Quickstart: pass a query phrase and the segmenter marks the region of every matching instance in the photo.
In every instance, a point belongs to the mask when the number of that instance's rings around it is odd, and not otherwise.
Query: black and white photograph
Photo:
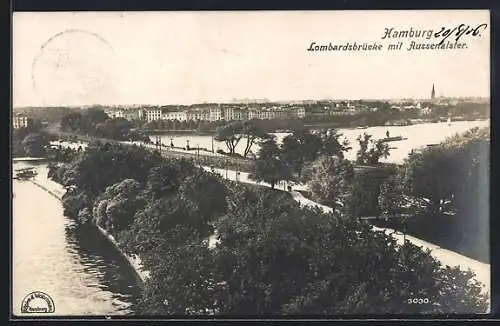
[[[491,308],[490,265],[490,12],[486,10],[400,10],[296,11],[202,11],[14,12],[12,16],[12,100],[11,125],[12,199],[11,315],[17,318],[146,316],[152,318],[210,317],[350,316],[488,314]]]

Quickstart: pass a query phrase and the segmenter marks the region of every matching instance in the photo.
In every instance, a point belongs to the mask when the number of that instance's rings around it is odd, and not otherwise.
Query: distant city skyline
[[[310,42],[375,42],[389,44],[381,40],[385,28],[435,28],[462,23],[474,26],[489,21],[489,11],[363,12],[293,12],[195,12],[15,13],[13,21],[13,106],[160,105],[173,105],[209,103],[231,103],[235,99],[267,99],[271,102],[289,102],[305,100],[430,99],[432,83],[435,87],[437,97],[490,97],[489,26],[481,38],[468,41],[468,48],[460,50],[376,52],[307,52]]]

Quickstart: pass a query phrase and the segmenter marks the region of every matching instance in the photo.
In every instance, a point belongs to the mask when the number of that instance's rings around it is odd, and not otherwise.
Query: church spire
[[[434,99],[435,97],[435,88],[433,83],[432,88],[431,95],[431,99]]]

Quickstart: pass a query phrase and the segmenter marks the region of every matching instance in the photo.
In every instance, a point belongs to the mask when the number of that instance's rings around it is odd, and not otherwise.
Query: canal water
[[[24,297],[34,291],[40,291],[49,295],[54,302],[56,312],[51,315],[65,316],[76,315],[125,315],[134,313],[134,308],[140,293],[140,285],[135,273],[116,249],[94,226],[80,226],[64,215],[61,202],[43,189],[28,181],[13,180],[13,221],[12,240],[13,244],[12,261],[12,311],[15,316],[30,317],[34,314],[21,313],[21,304]],[[38,172],[36,181],[54,192],[61,192],[62,188],[46,177],[47,169],[45,165],[36,165]],[[24,163],[15,163],[14,170],[30,165]]]

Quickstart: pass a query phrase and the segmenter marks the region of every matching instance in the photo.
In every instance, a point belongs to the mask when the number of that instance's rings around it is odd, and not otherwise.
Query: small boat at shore
[[[16,174],[13,178],[13,179],[22,180],[26,180],[36,176],[37,174],[36,170],[35,169],[30,167],[31,168],[25,168],[16,170]]]

